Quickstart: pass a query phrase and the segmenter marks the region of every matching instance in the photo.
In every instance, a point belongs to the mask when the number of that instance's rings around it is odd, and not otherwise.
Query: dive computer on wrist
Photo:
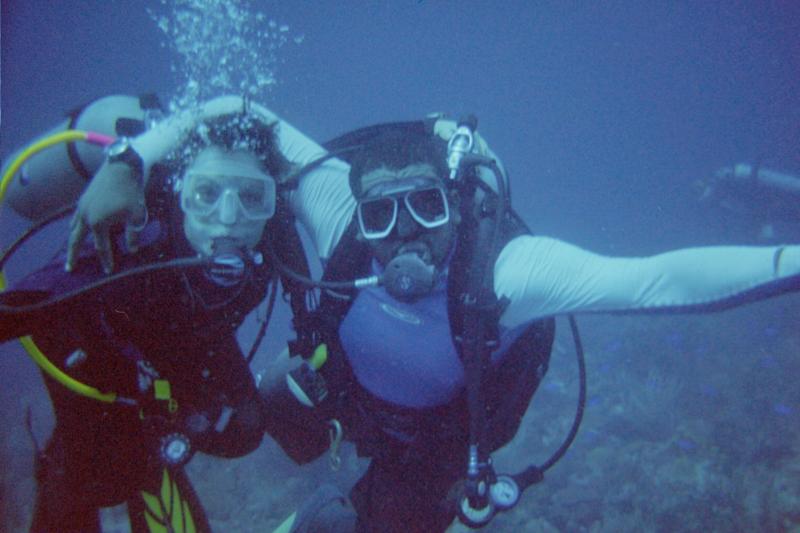
[[[133,147],[129,138],[125,137],[121,137],[108,146],[106,150],[108,162],[122,162],[128,165],[132,172],[134,178],[141,187],[143,183],[144,166],[142,158]]]

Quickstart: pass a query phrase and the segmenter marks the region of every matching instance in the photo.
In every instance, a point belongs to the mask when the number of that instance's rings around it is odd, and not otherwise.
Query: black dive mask
[[[387,264],[382,281],[388,293],[400,301],[411,302],[431,292],[434,287],[437,278],[436,267],[425,262],[423,258],[416,252],[405,252],[396,256]]]
[[[213,254],[204,271],[207,278],[220,287],[232,287],[242,282],[246,276],[249,263],[246,250],[234,240],[229,238],[220,238],[214,240],[212,246]]]

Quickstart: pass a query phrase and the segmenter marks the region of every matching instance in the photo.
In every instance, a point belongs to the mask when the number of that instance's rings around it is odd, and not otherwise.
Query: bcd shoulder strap
[[[391,131],[402,133],[411,137],[418,137],[431,135],[433,128],[433,122],[428,120],[385,123],[369,126],[352,131],[335,138],[324,143],[323,147],[330,152],[343,152],[340,158],[350,163],[349,156],[350,148],[361,146],[366,144],[384,132]]]
[[[492,250],[492,233],[494,222],[494,192],[479,190],[476,194],[476,204],[462,207],[463,216],[456,250],[451,262],[448,284],[448,312],[454,344],[461,357],[482,357],[481,363],[487,365],[491,353],[500,343],[499,319],[508,302],[496,298],[494,291],[494,266],[497,258],[506,244],[516,237],[532,233],[514,210],[509,209],[503,219],[496,248]],[[547,368],[554,337],[555,323],[553,318],[532,322],[508,348],[503,365],[489,372],[482,372],[481,383],[485,417],[482,417],[481,448],[489,453],[510,441],[516,432],[530,400]],[[474,273],[485,271],[482,282],[486,284],[485,301],[465,303],[465,294],[479,294],[468,287],[468,283],[480,283]],[[477,352],[465,353],[465,331],[470,327],[478,337]],[[477,325],[465,323],[466,312],[477,313]]]
[[[265,234],[266,246],[270,248],[281,263],[291,271],[306,277],[310,277],[310,270],[303,243],[296,225],[295,219],[284,202],[279,202],[276,214],[269,220]],[[284,293],[284,298],[288,300],[292,313],[292,323],[298,338],[289,341],[290,353],[306,353],[309,346],[313,351],[314,332],[308,325],[310,321],[309,296],[309,289],[301,282],[287,275],[280,275]]]

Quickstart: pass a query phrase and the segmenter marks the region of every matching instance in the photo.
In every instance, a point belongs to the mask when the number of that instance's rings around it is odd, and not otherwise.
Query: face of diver
[[[239,151],[231,152],[215,147],[209,147],[202,151],[184,174],[181,192],[181,207],[184,213],[184,233],[193,250],[204,255],[213,255],[215,240],[227,239],[238,247],[252,248],[260,241],[267,220],[275,213],[275,180],[263,171],[257,158],[252,153]]]
[[[384,266],[399,255],[411,252],[418,254],[427,264],[441,266],[447,257],[454,241],[455,227],[459,220],[456,195],[446,192],[443,181],[436,173],[434,167],[428,164],[413,164],[398,170],[394,170],[383,167],[365,174],[361,179],[365,193],[359,201],[358,214],[362,237],[368,240],[377,259]]]

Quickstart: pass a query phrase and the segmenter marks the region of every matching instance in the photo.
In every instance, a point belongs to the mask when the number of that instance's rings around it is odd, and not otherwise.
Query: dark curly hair
[[[362,177],[373,170],[384,167],[393,170],[399,170],[410,165],[421,163],[433,166],[439,176],[443,177],[447,176],[448,170],[446,162],[446,143],[432,134],[428,135],[409,135],[406,131],[388,130],[379,134],[369,141],[352,156],[349,180],[352,193],[357,198],[363,196]]]
[[[280,151],[275,130],[276,124],[267,125],[259,118],[246,112],[240,112],[220,116],[203,122],[191,132],[187,140],[170,157],[181,172],[192,163],[201,151],[210,146],[215,146],[232,151],[246,151],[255,155],[264,169],[280,183],[291,171],[292,165]]]

